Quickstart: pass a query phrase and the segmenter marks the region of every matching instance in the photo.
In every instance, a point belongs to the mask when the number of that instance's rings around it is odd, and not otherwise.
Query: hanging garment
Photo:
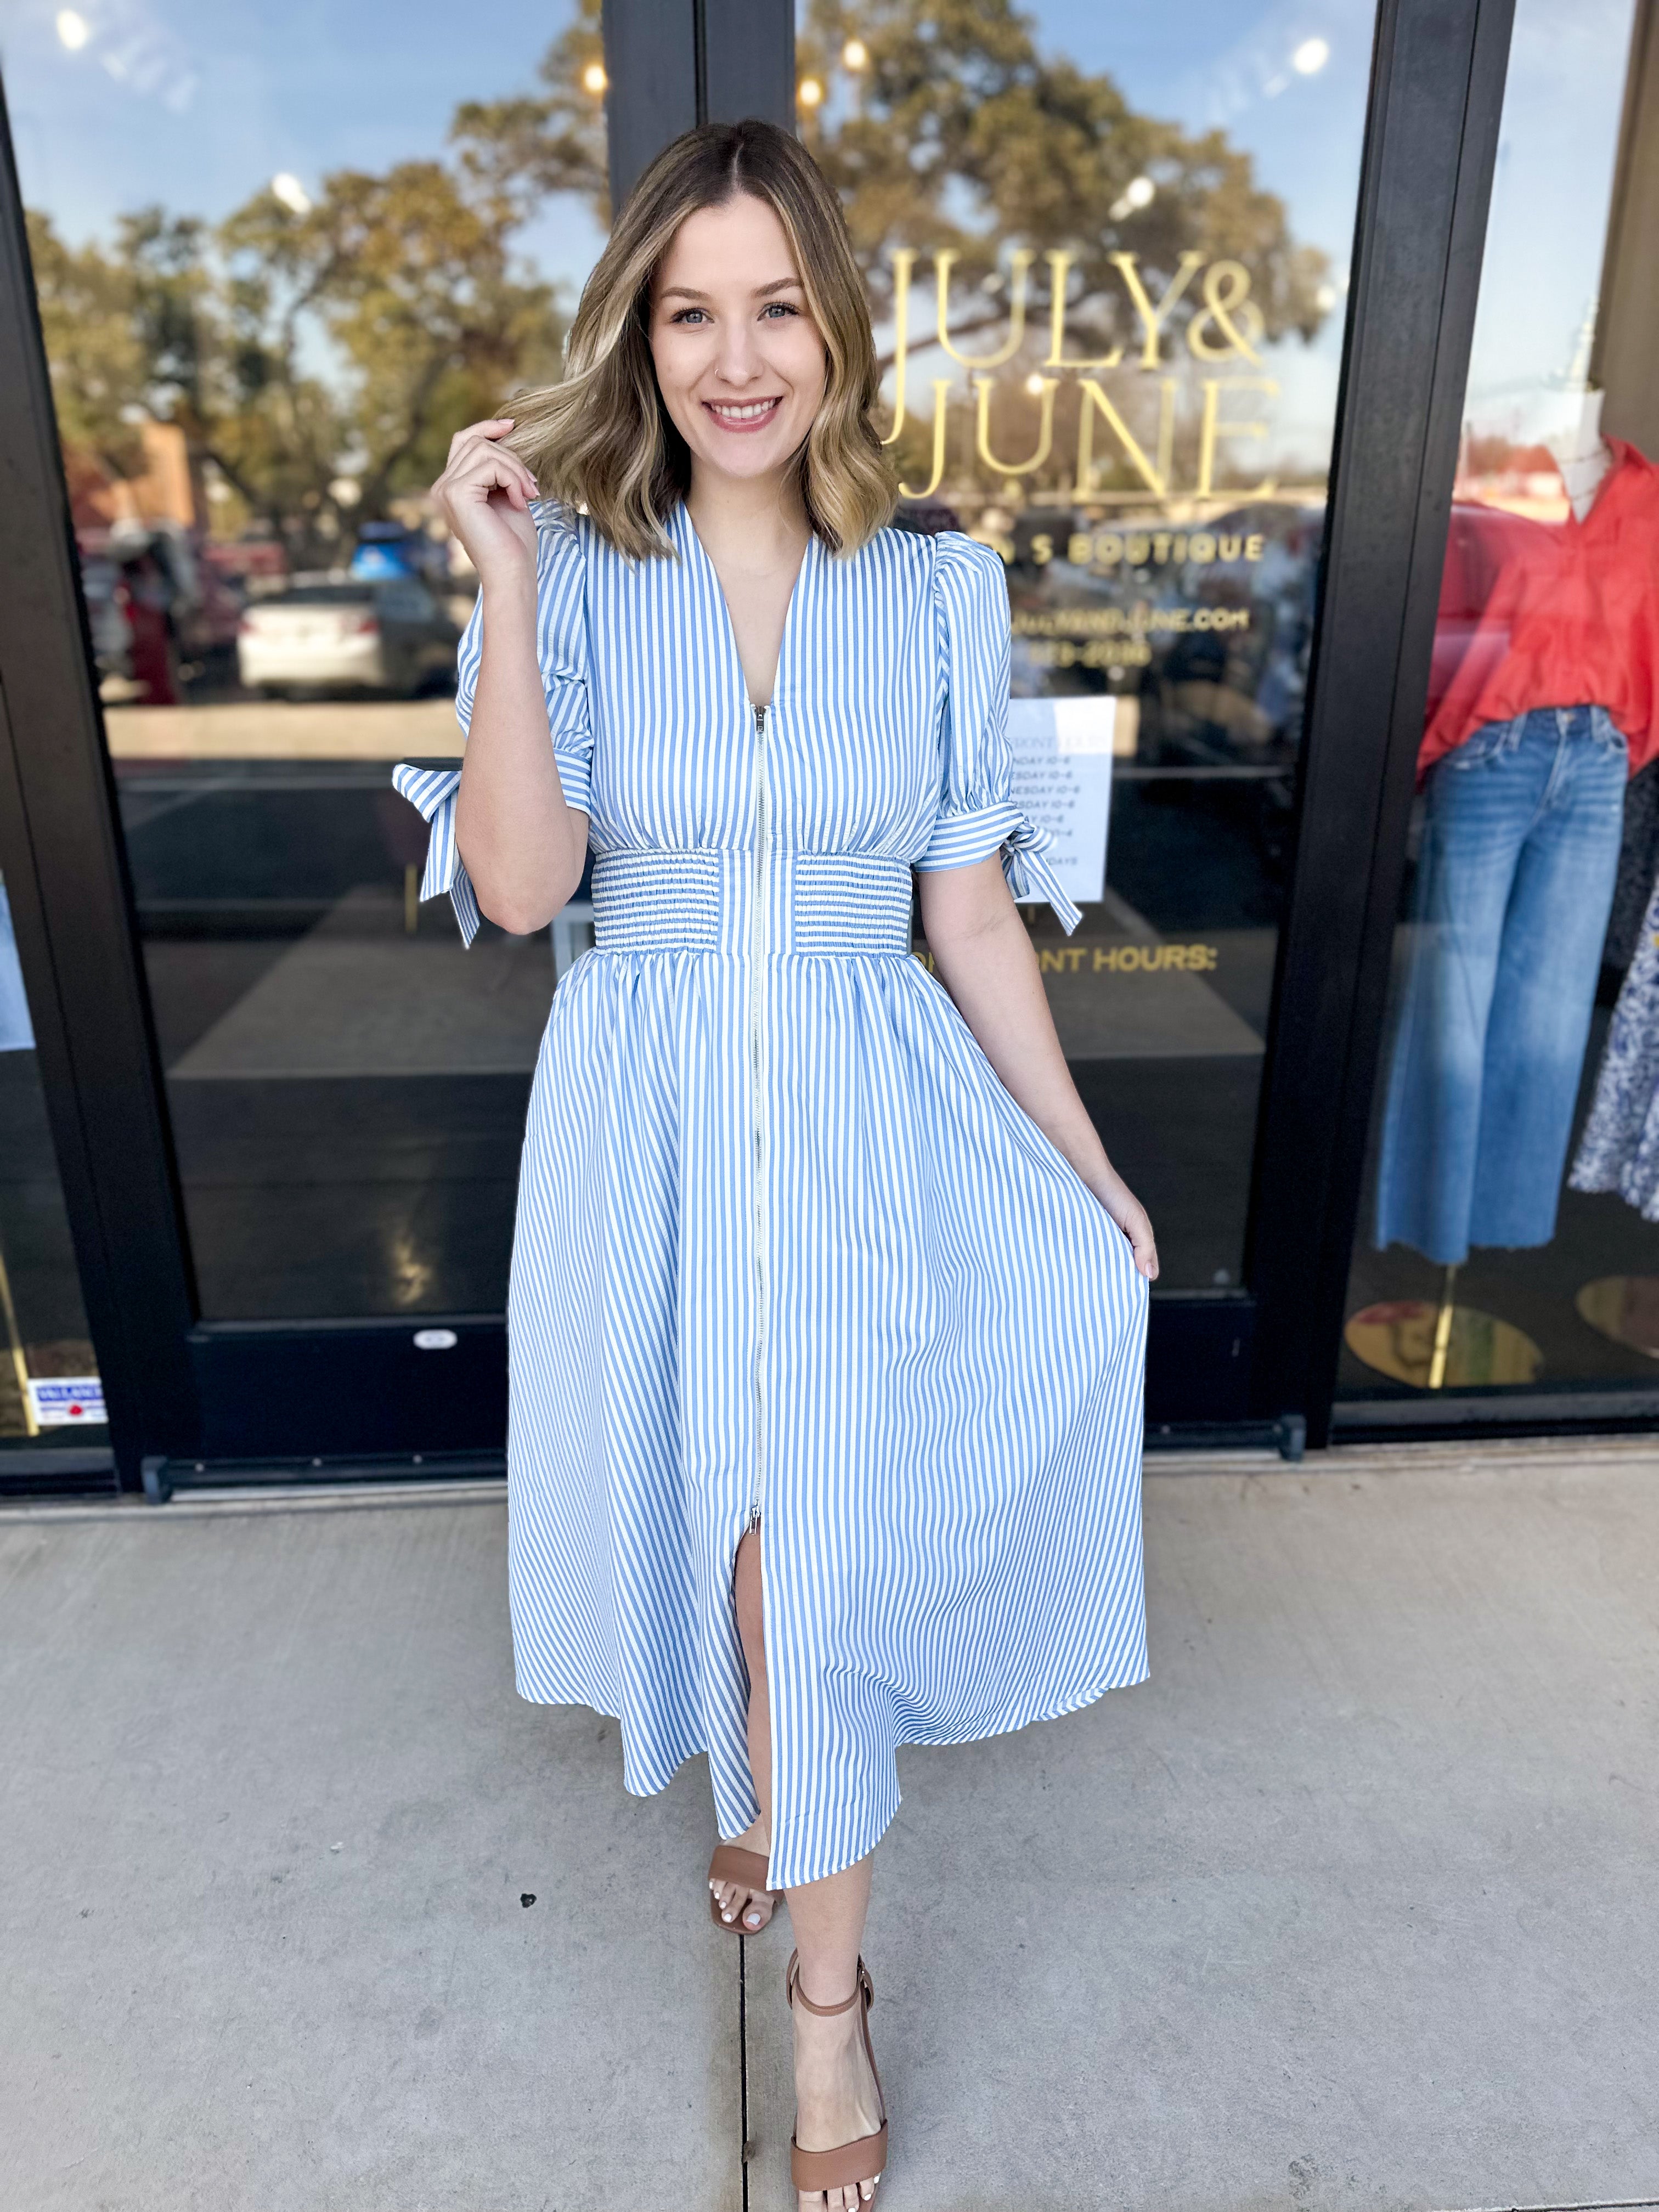
[[[1570,1187],[1583,1193],[1616,1192],[1650,1221],[1659,1221],[1659,884],[1656,884],[1646,910],[1638,943],[1615,1006],[1593,1101],[1571,1170]]]
[[[1471,1246],[1532,1248],[1552,1239],[1620,852],[1626,761],[1625,737],[1601,708],[1544,708],[1485,726],[1437,764],[1429,780],[1425,832],[1409,929],[1407,972],[1395,1011],[1379,1156],[1375,1237],[1378,1249],[1404,1242],[1442,1266],[1462,1262]]]
[[[1659,751],[1659,471],[1627,441],[1608,438],[1615,462],[1583,523],[1571,516],[1559,526],[1503,529],[1504,557],[1488,600],[1426,729],[1419,756],[1419,775],[1480,730],[1540,708],[1600,705],[1626,737],[1632,774]]]
[[[1079,919],[1009,795],[1009,607],[1000,558],[962,536],[883,532],[847,560],[810,543],[787,616],[770,707],[752,710],[718,578],[683,507],[667,521],[674,559],[626,561],[584,520],[539,507],[539,643],[556,761],[568,802],[590,814],[595,942],[559,981],[532,1091],[509,1291],[509,1578],[517,1686],[528,1699],[586,1705],[620,1718],[626,1786],[647,1794],[706,1747],[721,1835],[738,1835],[758,1814],[744,1737],[747,1684],[731,1586],[738,1541],[759,1516],[775,1798],[769,1885],[822,1878],[870,1850],[897,1808],[896,1746],[968,1741],[1070,1711],[1146,1673],[1139,1498],[1146,1288],[1122,1232],[1002,1085],[945,993],[909,951],[913,869],[950,869],[1001,851],[1012,889]],[[401,766],[394,779],[434,826],[423,893],[448,890],[469,938],[478,917],[454,844],[455,771]],[[481,605],[462,641],[459,708],[465,726],[479,667]]]
[[[1644,917],[1656,882],[1659,882],[1659,759],[1631,777],[1626,787],[1620,858],[1602,960],[1603,967],[1626,972],[1644,937]]]

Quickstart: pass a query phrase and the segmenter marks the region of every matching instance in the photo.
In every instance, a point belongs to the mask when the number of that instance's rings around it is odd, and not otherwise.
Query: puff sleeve
[[[550,735],[565,801],[574,809],[590,812],[592,739],[587,678],[583,549],[574,519],[551,501],[532,507],[538,527],[538,650],[547,707]],[[448,893],[465,945],[474,940],[481,919],[474,890],[456,848],[454,817],[461,769],[404,761],[394,768],[392,783],[428,822],[430,835],[420,895],[422,901]],[[469,727],[482,657],[483,599],[479,594],[458,650],[456,710],[464,734]]]
[[[1000,850],[1005,877],[1016,900],[1048,902],[1069,935],[1082,918],[1045,856],[1053,846],[1052,835],[1034,826],[1012,802],[1012,754],[1007,731],[1011,656],[1009,607],[1002,561],[994,550],[955,532],[936,537],[933,593],[939,670],[938,708],[943,775],[940,808],[927,846],[914,864],[918,870],[942,870],[971,864]]]

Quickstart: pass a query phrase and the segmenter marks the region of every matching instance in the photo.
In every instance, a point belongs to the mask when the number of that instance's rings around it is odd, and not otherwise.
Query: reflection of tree
[[[434,474],[455,424],[494,409],[514,385],[556,375],[561,324],[550,289],[515,268],[513,235],[550,194],[580,193],[608,221],[599,0],[578,0],[578,14],[543,58],[540,88],[509,100],[459,104],[450,127],[455,161],[405,162],[380,175],[343,170],[326,179],[313,204],[262,191],[216,228],[153,208],[124,218],[110,246],[70,247],[44,216],[30,216],[30,234],[59,417],[72,465],[130,476],[139,465],[137,425],[146,415],[183,429],[193,464],[214,463],[250,514],[307,539],[338,532],[342,509],[331,485],[350,475],[366,514]],[[1255,185],[1251,161],[1216,131],[1197,136],[1133,112],[1111,79],[1039,53],[1032,21],[1008,0],[808,0],[800,64],[832,94],[808,118],[806,137],[839,191],[878,316],[892,310],[894,252],[917,250],[911,353],[937,343],[925,257],[953,252],[951,343],[1006,327],[1009,302],[998,253],[1023,249],[1041,292],[1048,253],[1068,255],[1067,360],[1136,344],[1134,301],[1116,256],[1128,256],[1151,300],[1171,298],[1198,262],[1241,264],[1261,333],[1313,335],[1329,304],[1324,256],[1291,240],[1283,203]],[[1189,280],[1164,322],[1168,347],[1205,303],[1200,283]],[[927,473],[925,423],[908,425],[897,458]],[[999,422],[998,453],[1029,451],[1027,430]],[[1033,301],[1026,352],[1042,353],[1048,313]],[[1078,404],[1069,379],[1060,398],[1062,429]]]
[[[841,192],[859,254],[878,307],[891,302],[890,252],[902,246],[960,249],[968,270],[977,246],[982,270],[1007,246],[1073,252],[1071,326],[1080,345],[1100,350],[1128,336],[1129,303],[1109,254],[1133,252],[1155,298],[1176,273],[1183,252],[1243,263],[1267,336],[1313,335],[1322,321],[1325,256],[1291,241],[1282,202],[1255,185],[1251,156],[1231,148],[1219,131],[1196,137],[1133,111],[1111,78],[1038,53],[1032,20],[1006,0],[810,0],[800,41],[801,70],[829,82],[831,64],[854,38],[864,51],[848,98],[823,111],[808,139]],[[1000,322],[1006,307],[995,300],[959,312],[960,334]]]
[[[295,335],[313,316],[350,368],[349,428],[358,447],[362,504],[374,514],[397,489],[432,480],[456,424],[490,410],[515,377],[556,377],[560,326],[550,287],[514,275],[509,254],[510,216],[501,208],[472,201],[439,162],[404,162],[380,177],[348,170],[330,176],[315,206],[297,216],[267,191],[228,220],[219,237],[262,374],[276,368],[283,383],[295,380]]]
[[[119,477],[138,468],[137,426],[146,416],[181,428],[193,465],[213,464],[255,518],[302,542],[338,533],[343,501],[357,514],[380,515],[398,492],[432,480],[455,424],[493,410],[513,383],[556,376],[562,327],[550,287],[516,272],[510,251],[516,212],[469,178],[432,161],[403,163],[380,176],[345,170],[327,177],[314,204],[297,209],[264,191],[216,228],[153,208],[122,219],[112,246],[68,247],[43,215],[30,216],[30,239],[57,406],[72,476],[91,465]],[[352,489],[332,489],[347,471]]]
[[[577,17],[547,50],[538,72],[546,92],[495,101],[462,103],[453,119],[451,138],[460,149],[463,168],[475,189],[523,219],[544,197],[569,191],[587,198],[601,226],[608,228],[611,217],[604,110],[583,83],[587,71],[604,71],[600,0],[579,0]]]
[[[838,190],[878,316],[893,304],[892,252],[903,246],[962,253],[961,279],[989,275],[1000,250],[1055,251],[1071,252],[1069,330],[1079,349],[1104,350],[1129,334],[1131,304],[1110,254],[1132,252],[1153,298],[1160,298],[1187,253],[1242,263],[1267,337],[1316,333],[1330,306],[1326,256],[1291,240],[1283,202],[1255,184],[1252,160],[1214,131],[1196,137],[1133,111],[1110,77],[1039,53],[1031,20],[1008,0],[809,0],[798,46],[801,75],[829,85],[852,40],[863,49],[858,69],[843,72],[844,92],[808,117],[805,137]],[[550,47],[539,69],[545,94],[461,109],[455,126],[465,162],[499,194],[523,208],[540,191],[582,190],[608,220],[602,125],[579,90],[582,70],[599,54],[598,0],[583,0],[581,18]],[[961,296],[952,313],[952,340],[1003,323],[1006,299]],[[1174,331],[1202,305],[1196,289],[1170,315]],[[918,313],[913,351],[932,342],[927,313]]]
[[[92,245],[79,250],[66,246],[44,216],[28,214],[27,234],[60,429],[66,448],[115,477],[136,476],[143,465],[137,424],[129,417],[146,380],[143,345],[135,312],[134,286],[130,269]]]

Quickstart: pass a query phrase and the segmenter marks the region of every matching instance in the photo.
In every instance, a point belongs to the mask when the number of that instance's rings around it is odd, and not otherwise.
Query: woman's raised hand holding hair
[[[517,580],[535,570],[537,529],[527,508],[540,495],[534,477],[522,460],[499,442],[514,427],[513,418],[493,418],[466,426],[453,436],[446,468],[433,487],[433,496],[443,518],[465,550],[486,589],[496,578]]]

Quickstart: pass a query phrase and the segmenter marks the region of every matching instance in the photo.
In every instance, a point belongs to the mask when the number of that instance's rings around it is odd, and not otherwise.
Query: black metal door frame
[[[1299,831],[1258,1127],[1246,1292],[1157,1297],[1149,1355],[1148,1415],[1156,1435],[1297,1418],[1325,1441],[1409,794],[1406,769],[1420,721],[1513,0],[1381,0],[1364,156],[1329,520],[1299,800]],[[200,1316],[97,695],[9,141],[0,115],[0,849],[40,1038],[41,1067],[122,1480],[134,1486],[144,1460],[223,1477],[227,1462],[287,1460],[297,1473],[340,1460],[432,1468],[499,1459],[505,1402],[505,1324],[494,1314],[309,1324],[204,1323]],[[758,113],[793,123],[793,0],[605,0],[605,30],[612,189],[620,196],[662,143],[696,120]],[[451,1328],[457,1344],[439,1355],[415,1348],[415,1328]]]
[[[130,1474],[153,1437],[192,1441],[196,1407],[186,1341],[195,1311],[179,1191],[97,696],[66,490],[31,277],[9,122],[0,106],[0,850],[28,994],[44,1087],[90,1328],[97,1347],[118,1464]]]
[[[1395,919],[1403,877],[1407,818],[1423,720],[1515,0],[1382,0],[1358,212],[1320,613],[1301,778],[1296,866],[1279,956],[1254,1186],[1249,1279],[1263,1315],[1251,1392],[1257,1412],[1299,1411],[1315,1446],[1327,1443],[1371,1101],[1381,1047]]]

